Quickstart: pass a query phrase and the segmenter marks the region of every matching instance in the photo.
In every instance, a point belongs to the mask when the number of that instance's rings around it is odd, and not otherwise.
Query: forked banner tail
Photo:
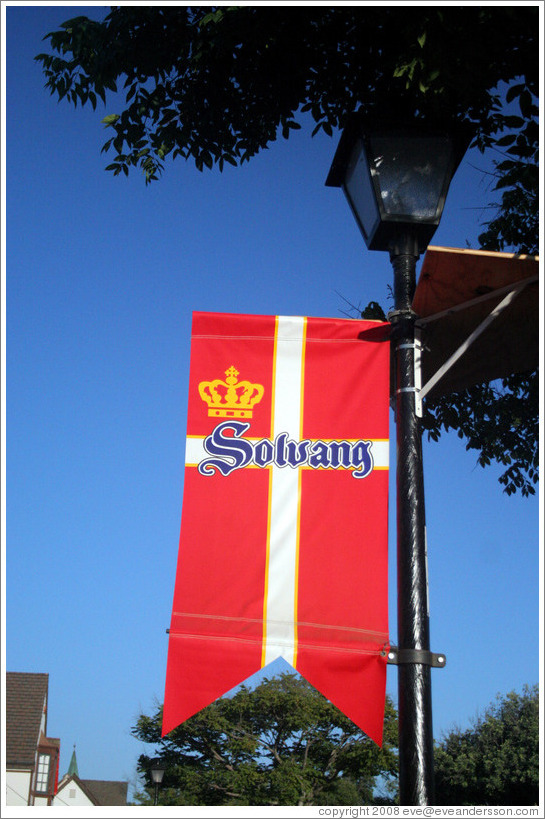
[[[296,317],[195,313],[193,318],[184,491],[180,544],[169,643],[162,735],[278,657],[282,657],[380,745],[382,739],[388,640],[387,607],[387,563],[389,324],[369,321]]]

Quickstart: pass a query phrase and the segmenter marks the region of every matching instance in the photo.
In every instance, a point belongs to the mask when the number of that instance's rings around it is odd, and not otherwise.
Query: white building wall
[[[23,771],[12,771],[8,770],[6,773],[6,806],[28,805],[28,801],[30,789],[30,785],[31,773]]]
[[[93,804],[75,782],[70,782],[57,793],[52,801],[52,806],[72,806],[76,807],[85,806],[93,806]]]

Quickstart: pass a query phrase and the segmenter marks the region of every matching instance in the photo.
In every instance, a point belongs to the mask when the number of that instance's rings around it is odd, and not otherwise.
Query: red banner
[[[382,740],[388,637],[387,608],[387,533],[389,361],[388,324],[355,320],[195,313],[193,319],[183,512],[169,644],[162,735],[281,655],[379,745]]]

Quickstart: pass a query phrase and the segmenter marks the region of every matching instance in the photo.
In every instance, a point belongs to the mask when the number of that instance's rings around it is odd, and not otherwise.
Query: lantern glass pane
[[[391,217],[401,217],[422,221],[432,221],[441,215],[443,193],[449,174],[451,162],[451,141],[445,136],[422,137],[400,136],[373,136],[371,140],[373,181],[379,190],[384,213]]]
[[[164,768],[160,767],[151,768],[151,773],[152,779],[155,784],[161,784],[164,774]]]
[[[366,239],[372,236],[380,219],[380,215],[370,175],[368,162],[362,140],[357,140],[351,155],[345,176],[344,189],[353,211]]]

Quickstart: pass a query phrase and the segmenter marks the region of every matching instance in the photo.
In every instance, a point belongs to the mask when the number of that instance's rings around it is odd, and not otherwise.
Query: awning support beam
[[[500,288],[496,288],[484,294],[462,303],[425,317],[419,317],[416,322],[420,328],[443,317],[452,314],[461,310],[465,310],[483,302],[510,292],[514,289],[518,290],[539,280],[539,275],[537,274],[530,277],[509,284]]]
[[[419,355],[415,355],[415,383],[419,383],[421,376],[421,329],[428,323],[442,316],[450,314],[456,310],[463,309],[507,291],[507,294],[449,358],[421,388],[416,397],[416,412],[418,417],[422,417],[422,400],[428,393],[441,379],[484,331],[511,303],[524,288],[538,279],[537,275],[510,286],[493,291],[491,293],[429,317],[417,320],[415,330],[420,348]]]

